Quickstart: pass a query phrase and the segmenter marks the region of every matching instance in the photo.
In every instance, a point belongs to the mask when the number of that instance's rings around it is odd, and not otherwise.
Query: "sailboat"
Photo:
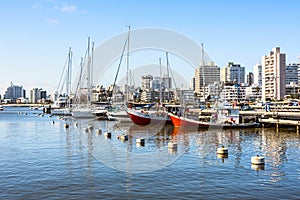
[[[111,105],[110,109],[107,113],[108,118],[109,120],[113,120],[121,122],[131,122],[128,115],[126,111],[126,106],[124,105],[125,103],[123,105],[117,104],[115,105]],[[128,33],[123,47],[122,52],[119,63],[116,75],[112,86],[111,94],[113,94],[119,72],[124,54],[127,46],[127,66],[126,85],[126,100],[124,100],[124,102],[128,101],[128,85],[129,67],[129,48],[130,30],[130,26],[128,26]]]
[[[93,56],[94,44],[92,44],[92,53],[90,53],[90,38],[88,38],[88,45],[85,57],[85,59],[81,58],[80,69],[80,74],[78,79],[75,93],[75,97],[74,99],[76,104],[72,110],[72,117],[77,118],[95,118],[98,113],[101,112],[101,114],[105,115],[106,110],[96,110],[92,108],[91,99],[91,95],[92,83],[91,79],[92,75],[91,74],[93,61],[92,63]]]
[[[57,91],[55,95],[57,96],[56,100],[54,102],[51,107],[51,114],[54,115],[71,115],[70,106],[71,106],[70,101],[71,82],[71,78],[72,58],[72,51],[70,46],[67,57],[67,61],[64,68],[58,87]],[[65,87],[66,87],[66,94],[62,94],[62,92]]]

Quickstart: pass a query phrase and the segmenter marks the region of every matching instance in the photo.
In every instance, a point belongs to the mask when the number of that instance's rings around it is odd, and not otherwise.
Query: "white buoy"
[[[264,157],[262,157],[258,155],[251,157],[251,164],[256,165],[264,165],[265,164]]]
[[[225,148],[223,145],[221,148],[217,148],[217,154],[228,154],[228,148]]]
[[[77,127],[78,125],[77,121],[75,124],[74,122],[74,126]]]
[[[136,141],[136,143],[141,143],[139,144],[145,143],[145,139],[143,138],[137,138]]]
[[[69,124],[65,123],[67,124],[64,124],[65,129],[66,128],[69,128]]]
[[[89,129],[86,128],[81,129],[85,132]]]
[[[228,154],[217,154],[217,158],[224,159],[224,158],[228,158]]]
[[[100,129],[96,129],[96,133],[99,134],[103,133],[102,132],[102,130]]]
[[[105,132],[104,135],[106,138],[111,138],[111,132]]]
[[[265,170],[265,165],[261,165],[251,164],[251,169],[254,170],[258,171],[261,170]]]
[[[172,142],[168,142],[168,148],[171,149],[177,149],[177,144],[178,143],[174,142],[170,141]]]
[[[87,128],[90,130],[94,129],[93,128],[90,124]]]
[[[122,134],[120,137],[121,140],[126,141],[128,140],[128,135],[126,134]]]

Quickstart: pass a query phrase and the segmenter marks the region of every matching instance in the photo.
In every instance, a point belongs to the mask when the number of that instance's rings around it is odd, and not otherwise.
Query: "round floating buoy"
[[[100,129],[96,129],[96,133],[99,134],[103,133],[102,132],[102,130]]]
[[[86,128],[81,129],[85,132],[89,129]]]
[[[87,128],[90,130],[94,129],[93,128],[93,127],[89,125]]]
[[[265,164],[264,159],[265,158],[258,155],[251,157],[251,164],[256,165],[264,165]]]
[[[261,165],[251,164],[251,169],[254,170],[259,171],[260,170],[264,170],[265,169],[265,165]]]
[[[143,138],[137,138],[136,141],[136,143],[145,143],[145,139]]]
[[[69,124],[64,124],[65,129],[66,128],[69,128]]]
[[[56,123],[54,122],[56,121],[52,120],[52,124]]]
[[[111,138],[111,132],[105,132],[104,135],[106,138]]]
[[[177,144],[178,143],[174,142],[170,141],[172,142],[168,142],[168,148],[171,149],[177,149]]]
[[[77,122],[73,124],[75,125],[73,126],[76,126],[77,128],[78,124]]]
[[[120,139],[124,141],[127,141],[128,139],[128,135],[124,134],[120,136]]]
[[[225,148],[223,145],[222,147],[217,149],[217,154],[228,154],[228,148]]]
[[[228,158],[228,154],[217,154],[217,158],[223,159]]]

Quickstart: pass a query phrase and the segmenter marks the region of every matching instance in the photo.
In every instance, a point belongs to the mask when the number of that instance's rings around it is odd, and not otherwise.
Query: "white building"
[[[236,64],[233,62],[228,62],[228,64],[223,70],[223,75],[226,83],[227,82],[234,82],[239,84],[241,83],[245,83],[245,67],[241,67],[241,65],[240,64]]]
[[[246,96],[246,86],[241,86],[238,84],[234,85],[225,85],[221,93],[221,99],[229,101],[229,102],[234,101],[241,101],[245,100]]]
[[[262,89],[261,85],[255,84],[252,85],[245,88],[245,90],[246,98],[252,100],[261,101],[262,93]]]
[[[283,98],[284,98],[286,92],[285,91],[285,79],[286,55],[280,52],[280,47],[276,47],[271,50],[269,54],[269,55],[262,56],[262,101],[266,101],[266,99],[274,99],[279,100]]]
[[[261,86],[262,84],[262,65],[260,63],[256,63],[258,64],[254,65],[253,70],[254,80],[254,84],[259,85]]]
[[[220,82],[220,68],[212,62],[211,63],[204,65],[199,66],[195,71],[195,91],[198,95],[203,97],[203,95],[205,96],[204,91],[203,93],[204,88],[211,84],[213,84],[216,82]],[[207,93],[206,96],[208,95]]]

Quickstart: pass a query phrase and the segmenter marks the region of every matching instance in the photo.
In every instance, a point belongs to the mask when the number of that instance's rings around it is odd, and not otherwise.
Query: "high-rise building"
[[[141,88],[144,90],[150,90],[151,86],[152,88],[151,84],[152,80],[153,80],[153,76],[151,75],[145,75],[147,76],[142,76],[141,79]]]
[[[251,86],[254,82],[254,74],[251,72],[250,71],[247,75],[247,82],[248,86]]]
[[[7,88],[7,89],[4,95],[4,99],[11,99],[9,100],[13,103],[15,103],[18,98],[25,98],[26,96],[26,92],[23,88],[23,86],[12,85],[14,84],[12,83],[11,82],[11,86]]]
[[[269,99],[274,99],[279,100],[283,98],[284,98],[285,92],[285,78],[286,56],[285,54],[280,52],[280,47],[275,47],[270,51],[269,55],[262,56],[262,100],[265,101]]]
[[[220,68],[212,62],[211,63],[199,66],[195,71],[195,92],[199,95],[204,95],[204,87],[206,87],[211,84],[213,84],[216,82],[220,82]]]
[[[41,89],[35,88],[33,88],[30,92],[30,102],[33,103],[42,103],[41,101],[46,99],[47,98],[47,94],[46,91],[40,88]]]
[[[230,82],[239,83],[237,84],[245,83],[245,67],[243,67],[239,64],[235,64],[234,62],[228,62],[228,64],[223,70],[223,78],[225,81],[223,82]]]
[[[254,83],[254,84],[259,85],[261,86],[262,84],[262,65],[259,63],[258,63],[253,67]]]
[[[290,64],[286,66],[286,79],[285,84],[287,85],[294,84],[298,84],[298,69],[300,65],[298,64]]]

